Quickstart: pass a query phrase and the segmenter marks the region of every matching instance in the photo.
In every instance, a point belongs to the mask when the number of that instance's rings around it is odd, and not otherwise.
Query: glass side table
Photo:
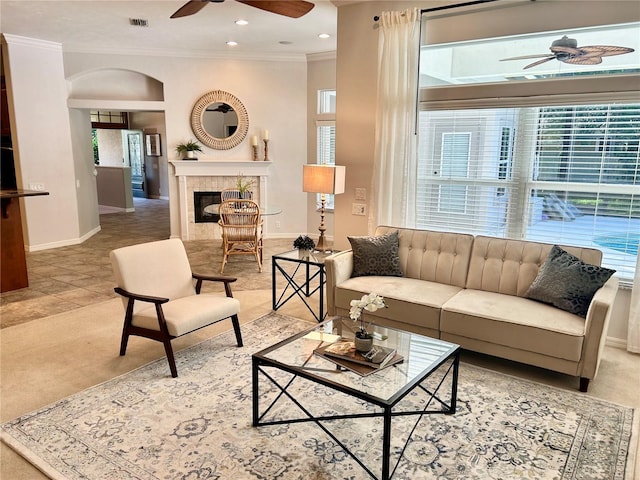
[[[276,311],[290,300],[297,296],[304,304],[318,322],[324,321],[326,314],[324,303],[324,286],[326,282],[326,274],[324,259],[335,252],[310,252],[309,256],[304,256],[297,250],[293,250],[278,254],[272,256],[272,309]],[[316,310],[310,298],[318,291],[318,305]],[[278,277],[282,277],[284,281],[281,291],[278,290]]]

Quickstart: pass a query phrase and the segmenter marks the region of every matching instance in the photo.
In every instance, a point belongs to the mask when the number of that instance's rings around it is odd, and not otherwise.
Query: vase
[[[187,158],[195,158],[195,151],[190,150],[186,152],[187,154]]]
[[[307,259],[309,258],[311,254],[311,250],[309,249],[298,249],[298,258],[301,259]]]
[[[369,336],[365,338],[363,338],[356,336],[354,339],[355,349],[359,352],[366,352],[370,351],[373,346],[373,337]]]

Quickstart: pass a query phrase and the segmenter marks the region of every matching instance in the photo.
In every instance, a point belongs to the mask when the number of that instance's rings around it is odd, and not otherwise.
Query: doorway
[[[124,165],[130,167],[131,178],[132,196],[140,198],[148,198],[147,194],[144,156],[143,145],[143,132],[140,130],[123,130],[122,132]]]

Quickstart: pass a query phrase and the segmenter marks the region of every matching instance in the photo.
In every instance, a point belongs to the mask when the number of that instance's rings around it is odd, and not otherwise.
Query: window
[[[335,106],[336,94],[335,90],[320,90],[318,93],[318,114],[321,114],[322,118],[328,118],[325,120],[319,120],[316,122],[317,130],[317,164],[335,165]],[[325,195],[325,210],[330,211],[334,211],[334,195]],[[321,199],[320,193],[317,196],[317,208],[320,209]]]
[[[563,69],[563,76],[570,76],[568,70],[584,68],[569,80],[535,80],[546,76],[533,71],[523,75],[501,64],[495,73],[486,69],[494,59],[472,63],[460,63],[458,45],[423,47],[424,56],[421,60],[421,99],[418,118],[419,145],[416,223],[418,227],[597,248],[603,252],[603,266],[616,269],[621,280],[633,279],[640,238],[640,108],[638,93],[608,79],[607,87],[594,91],[589,68],[599,77],[637,71],[640,66],[637,57],[608,57],[595,67],[544,64],[542,68]],[[479,41],[475,53],[470,42],[464,42],[464,52],[477,56],[487,43],[494,50],[501,43],[500,57],[509,57],[509,38]],[[636,25],[629,30],[634,35],[625,37],[623,27],[600,27],[602,31],[617,31],[620,45],[637,41]],[[572,81],[571,94],[558,82]],[[461,66],[473,67],[483,70],[473,73]],[[498,90],[485,82],[501,82]],[[455,59],[456,64],[444,62],[444,58]],[[627,81],[637,84],[637,76]],[[620,71],[622,62],[628,71]]]
[[[335,114],[336,110],[336,90],[318,90],[318,114]]]
[[[422,111],[418,119],[422,146],[419,157],[417,226],[426,228],[463,231],[470,233],[518,238],[554,243],[595,247],[604,252],[603,264],[618,271],[622,278],[632,278],[640,235],[640,104],[551,107],[534,107],[436,112]],[[470,122],[477,126],[474,141],[468,129]],[[510,145],[512,131],[520,132],[516,142]],[[500,122],[514,122],[506,128]],[[446,127],[447,132],[437,127],[444,123]],[[429,144],[442,147],[429,149]]]
[[[129,129],[128,112],[98,111],[91,111],[90,113],[92,128],[119,129]]]

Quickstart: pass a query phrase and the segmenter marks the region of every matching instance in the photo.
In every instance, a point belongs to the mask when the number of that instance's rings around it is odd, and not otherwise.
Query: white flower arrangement
[[[359,336],[365,336],[368,334],[363,316],[363,310],[370,312],[374,312],[379,309],[387,307],[383,297],[373,292],[368,294],[363,295],[360,300],[353,299],[350,303],[350,311],[349,313],[350,317],[354,322],[359,320],[360,322],[359,332],[363,333]]]

